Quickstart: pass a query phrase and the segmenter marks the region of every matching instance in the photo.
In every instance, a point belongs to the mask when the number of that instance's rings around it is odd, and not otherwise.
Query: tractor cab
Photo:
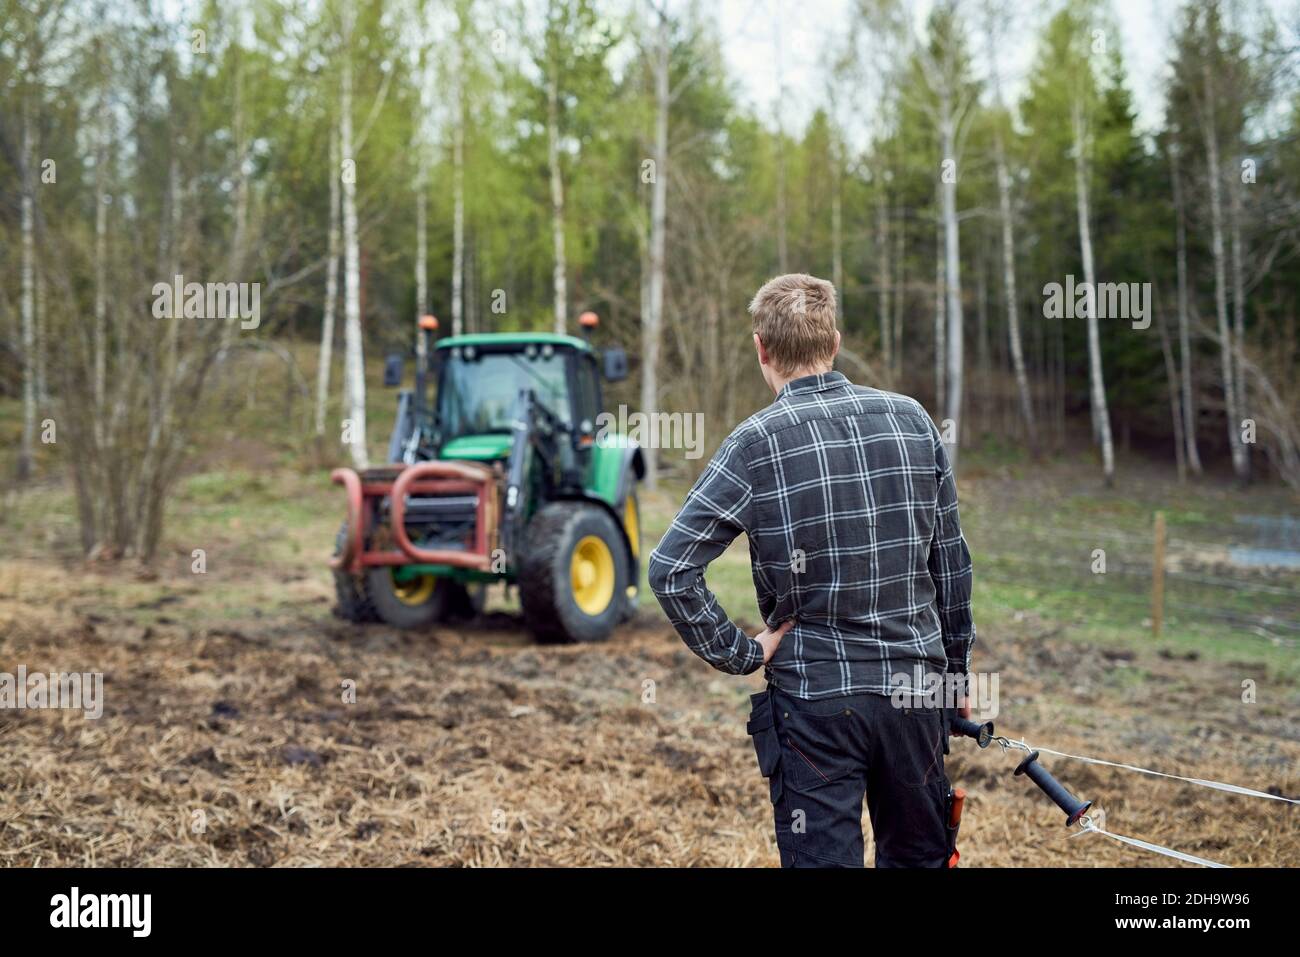
[[[597,417],[601,409],[601,389],[594,351],[583,341],[565,336],[464,336],[442,342],[434,352],[434,366],[438,389],[434,410],[432,438],[440,458],[461,458],[481,461],[505,457],[509,452],[521,393],[532,392],[532,401],[564,434],[575,451],[589,449],[594,441]]]
[[[640,550],[636,481],[645,473],[639,448],[625,437],[600,428],[603,400],[601,379],[618,380],[626,375],[626,358],[620,348],[598,353],[585,338],[537,333],[461,335],[426,345],[427,362],[418,364],[414,388],[400,392],[387,466],[359,475],[347,469],[336,470],[335,480],[349,489],[349,514],[334,563],[342,616],[361,621],[374,616],[393,624],[415,626],[480,609],[482,585],[497,580],[517,585],[527,623],[544,640],[600,640],[635,606]],[[389,357],[385,384],[400,383],[400,361]],[[582,316],[584,331],[595,326],[594,313]]]

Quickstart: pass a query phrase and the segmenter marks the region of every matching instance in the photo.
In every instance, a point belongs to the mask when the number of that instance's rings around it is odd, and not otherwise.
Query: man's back
[[[769,780],[775,834],[783,866],[862,866],[865,852],[861,824],[864,798],[871,818],[878,867],[944,867],[955,862],[955,830],[949,827],[954,796],[943,769],[949,707],[968,713],[960,695],[974,637],[970,611],[971,562],[959,526],[955,484],[939,434],[921,406],[910,398],[852,385],[831,365],[840,346],[834,286],[813,276],[792,273],[766,282],[749,305],[760,372],[777,399],[738,427],[713,456],[648,563],[650,586],[676,629],[693,651],[721,671],[747,675],[766,662],[768,689],[752,695],[748,727],[761,775]],[[752,638],[729,619],[705,584],[703,571],[740,533],[748,534],[756,593],[766,629]],[[926,678],[947,672],[953,703],[934,702]]]
[[[970,559],[958,525],[955,487],[939,435],[925,410],[911,398],[853,385],[839,373],[832,372],[789,381],[772,404],[741,424],[721,446],[649,562],[651,582],[671,620],[696,652],[724,671],[754,670],[737,647],[738,635],[703,586],[700,570],[742,531],[748,535],[759,609],[766,623],[796,622],[768,663],[769,683],[789,694],[808,699],[860,693],[890,694],[900,672],[912,683],[920,675],[966,670],[973,633],[970,621]]]

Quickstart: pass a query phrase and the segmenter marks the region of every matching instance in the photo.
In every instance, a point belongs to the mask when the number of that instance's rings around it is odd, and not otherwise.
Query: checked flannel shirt
[[[730,620],[704,582],[704,569],[742,532],[748,536],[753,578],[762,617],[771,627],[795,619],[765,671],[768,681],[783,692],[806,699],[865,693],[890,694],[900,673],[911,687],[937,673],[967,674],[975,635],[971,614],[972,563],[960,527],[954,477],[937,429],[923,407],[912,398],[854,385],[836,371],[797,379],[785,385],[771,405],[743,422],[719,447],[648,562],[649,583],[668,617],[691,650],[722,672],[748,675],[762,664],[762,647]]]

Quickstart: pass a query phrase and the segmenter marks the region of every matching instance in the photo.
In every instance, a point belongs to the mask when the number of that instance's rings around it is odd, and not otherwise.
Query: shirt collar
[[[836,371],[802,377],[792,380],[782,387],[777,396],[777,400],[790,396],[825,391],[846,385],[848,381],[844,375]]]

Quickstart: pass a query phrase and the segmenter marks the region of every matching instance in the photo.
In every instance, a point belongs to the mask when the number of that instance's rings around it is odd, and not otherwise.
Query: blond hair
[[[753,330],[759,337],[775,370],[783,376],[798,370],[831,365],[837,350],[836,295],[833,283],[805,274],[787,274],[772,279],[761,287],[749,305]]]

